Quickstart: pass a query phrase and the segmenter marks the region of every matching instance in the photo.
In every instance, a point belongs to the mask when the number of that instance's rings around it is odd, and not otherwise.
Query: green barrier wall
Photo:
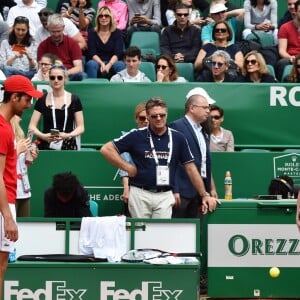
[[[287,84],[231,84],[191,83],[183,84],[133,83],[129,84],[121,83],[110,84],[104,83],[69,83],[65,89],[79,95],[83,103],[85,122],[85,132],[82,137],[82,144],[87,145],[100,145],[115,137],[120,136],[122,130],[127,131],[134,127],[133,112],[136,105],[141,101],[145,101],[154,96],[160,96],[167,101],[169,109],[168,121],[174,120],[184,115],[185,96],[190,89],[199,86],[205,88],[208,92],[225,111],[224,127],[233,131],[236,145],[240,147],[281,148],[291,148],[300,147],[298,136],[300,129],[300,123],[296,121],[299,115],[300,95],[299,96],[300,87]],[[25,112],[23,117],[22,126],[26,131],[33,108]],[[44,89],[48,86],[39,84],[38,89]]]
[[[31,216],[36,217],[43,216],[44,205],[43,204],[43,197],[45,189],[51,185],[53,175],[60,172],[71,171],[77,174],[82,184],[86,186],[90,194],[90,198],[96,201],[99,205],[99,215],[112,215],[120,213],[122,206],[121,196],[122,190],[120,179],[116,174],[116,168],[112,167],[102,156],[98,151],[63,151],[59,152],[53,151],[40,151],[39,157],[31,167],[29,172],[32,189],[31,210]],[[268,185],[272,178],[284,172],[292,177],[297,184],[300,178],[298,173],[299,159],[299,155],[287,155],[281,158],[284,154],[281,152],[259,153],[236,152],[234,153],[213,153],[213,175],[215,180],[218,193],[220,198],[224,198],[224,177],[227,170],[231,171],[233,182],[233,198],[251,198],[255,195],[259,194],[263,195],[267,194]]]

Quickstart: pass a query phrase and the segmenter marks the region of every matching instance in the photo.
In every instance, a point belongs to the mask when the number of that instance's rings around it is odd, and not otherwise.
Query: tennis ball
[[[272,278],[276,278],[279,277],[280,273],[280,269],[277,267],[272,267],[271,269],[270,267],[269,273]]]

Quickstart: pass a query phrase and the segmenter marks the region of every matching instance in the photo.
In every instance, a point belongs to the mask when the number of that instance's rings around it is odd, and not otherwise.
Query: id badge
[[[169,185],[169,167],[167,166],[157,166],[156,169],[156,182],[157,186],[168,185]]]
[[[206,178],[207,177],[206,170],[206,164],[207,163],[203,162],[201,164],[201,176],[202,178]]]
[[[59,140],[59,141],[52,142],[49,144],[49,148],[53,150],[61,150],[62,146],[63,140]]]

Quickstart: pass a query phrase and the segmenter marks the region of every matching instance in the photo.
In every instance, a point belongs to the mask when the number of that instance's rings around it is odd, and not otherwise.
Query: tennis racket
[[[125,262],[133,263],[146,262],[149,260],[156,258],[169,257],[167,256],[180,257],[201,257],[202,255],[200,252],[184,253],[183,252],[179,253],[168,252],[156,249],[146,248],[142,248],[144,249],[138,249],[130,250],[122,256],[121,260]]]

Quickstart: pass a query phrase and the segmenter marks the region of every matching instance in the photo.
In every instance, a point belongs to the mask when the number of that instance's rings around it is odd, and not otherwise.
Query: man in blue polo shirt
[[[130,187],[128,205],[129,211],[132,217],[137,218],[171,218],[172,212],[172,207],[176,205],[173,193],[173,189],[175,185],[175,172],[179,163],[183,165],[189,177],[199,194],[203,196],[203,212],[211,211],[215,210],[218,200],[215,198],[207,195],[203,182],[195,165],[194,160],[184,135],[166,126],[167,114],[167,107],[165,102],[160,98],[152,98],[146,102],[146,112],[149,123],[148,127],[132,130],[127,134],[119,138],[105,144],[100,151],[108,161],[117,167],[127,172],[130,178]],[[133,165],[123,160],[120,154],[128,151],[131,155],[135,165]]]

